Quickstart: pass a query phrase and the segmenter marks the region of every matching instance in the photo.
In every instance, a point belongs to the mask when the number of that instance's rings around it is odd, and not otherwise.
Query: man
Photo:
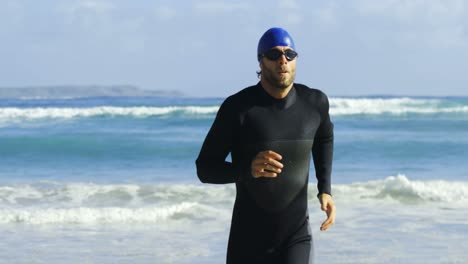
[[[280,28],[270,28],[260,39],[257,52],[260,69],[260,82],[229,97],[224,101],[204,142],[196,163],[198,176],[203,183],[235,183],[237,192],[233,212],[227,255],[227,263],[243,264],[248,263],[313,263],[313,243],[308,221],[307,189],[311,154],[312,153],[318,185],[318,198],[328,218],[321,224],[321,230],[327,230],[335,221],[335,208],[331,195],[331,174],[333,150],[333,125],[330,120],[328,98],[320,91],[295,83],[296,63],[297,54],[293,40],[286,30]],[[232,162],[225,161],[230,152]]]

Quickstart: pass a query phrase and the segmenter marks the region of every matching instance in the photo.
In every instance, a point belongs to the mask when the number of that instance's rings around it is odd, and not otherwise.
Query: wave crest
[[[389,176],[383,180],[355,183],[347,185],[338,185],[334,186],[335,193],[339,197],[343,197],[344,200],[351,197],[351,201],[360,200],[367,200],[371,201],[382,200],[389,200],[403,203],[438,202],[444,202],[453,203],[461,205],[468,205],[468,182],[453,182],[440,180],[424,181],[416,181],[408,179],[405,175]]]
[[[56,119],[87,118],[107,116],[114,117],[123,117],[127,116],[139,118],[150,117],[154,116],[161,117],[169,117],[173,116],[188,117],[204,116],[211,118],[216,114],[219,108],[219,105],[205,106],[193,106],[166,106],[162,107],[152,106],[137,106],[129,107],[107,106],[101,106],[81,108],[57,107],[35,107],[29,108],[7,107],[0,108],[0,120],[4,121],[46,119]],[[441,114],[468,114],[468,106],[466,101],[460,100],[428,99],[400,98],[330,98],[330,114],[336,116],[361,115],[380,115],[384,114],[393,115],[416,114],[420,115]]]
[[[111,223],[146,222],[157,222],[170,219],[182,214],[190,214],[195,216],[194,211],[200,211],[198,204],[189,202],[166,206],[139,208],[128,208],[116,207],[94,208],[85,207],[73,208],[16,208],[0,209],[0,223],[17,223],[40,224],[65,223],[84,224]]]
[[[53,223],[76,224],[135,223],[174,221],[182,220],[195,221],[227,221],[230,217],[235,194],[235,187],[231,185],[216,186],[193,184],[111,184],[105,185],[78,183],[63,184],[50,182],[10,186],[0,186],[0,223],[53,224]],[[426,181],[414,181],[401,174],[380,180],[347,184],[338,184],[333,186],[335,200],[339,203],[358,203],[364,201],[371,204],[386,202],[406,204],[423,203],[429,204],[434,203],[455,206],[468,207],[468,182],[453,182],[440,180]],[[309,184],[309,203],[315,203],[316,187],[314,183]]]
[[[102,107],[78,108],[55,108],[51,107],[25,108],[16,108],[14,107],[0,108],[0,119],[6,120],[11,119],[34,119],[57,118],[62,118],[67,119],[72,118],[106,116],[132,116],[137,117],[160,116],[177,114],[188,115],[203,115],[216,113],[219,107],[215,106],[206,107],[198,106],[179,106],[157,107],[126,107],[100,106]]]
[[[333,115],[373,115],[388,114],[392,115],[415,114],[460,113],[468,113],[468,105],[443,100],[435,99],[424,99],[402,98],[355,98],[351,99],[347,98],[330,98],[330,113]]]

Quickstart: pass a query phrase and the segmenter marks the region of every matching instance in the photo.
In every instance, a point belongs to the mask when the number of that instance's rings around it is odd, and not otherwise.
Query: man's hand
[[[336,208],[332,199],[331,195],[324,193],[323,193],[319,196],[319,200],[321,204],[321,210],[326,212],[327,216],[327,218],[322,224],[320,228],[321,232],[326,230],[334,224],[335,220],[336,212]]]
[[[263,177],[277,177],[278,174],[282,172],[283,164],[278,161],[282,159],[282,155],[270,150],[262,151],[262,152],[258,153],[252,161],[251,166],[251,172],[252,176],[256,178]]]

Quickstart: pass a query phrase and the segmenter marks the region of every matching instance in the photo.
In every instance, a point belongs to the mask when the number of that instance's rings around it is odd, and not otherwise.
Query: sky
[[[269,27],[283,27],[292,35],[298,54],[296,81],[321,90],[332,96],[395,95],[430,96],[468,96],[468,1],[460,0],[304,0],[260,1],[228,0],[181,0],[177,1],[161,0],[115,0],[0,0],[0,87],[75,85],[108,85],[129,84],[151,90],[178,91],[187,96],[225,97],[258,82],[256,71],[260,68],[256,59],[256,51],[259,38]]]

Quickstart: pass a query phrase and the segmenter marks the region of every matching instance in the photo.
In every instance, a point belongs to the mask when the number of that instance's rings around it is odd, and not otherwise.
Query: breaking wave
[[[228,219],[231,213],[235,192],[234,185],[225,185],[219,186],[195,184],[114,184],[102,185],[87,183],[61,183],[49,182],[41,183],[7,186],[0,186],[0,224],[13,223],[40,224],[51,224],[55,223],[70,224],[140,223],[149,222],[153,223],[182,220],[197,221],[215,220],[221,217]],[[380,180],[333,186],[335,200],[340,203],[365,201],[371,203],[379,203],[389,201],[403,204],[426,203],[441,203],[468,207],[468,182],[455,182],[439,180],[425,181],[414,181],[401,174]],[[315,203],[316,187],[312,182],[309,187],[309,199]]]
[[[193,106],[167,106],[163,107],[151,106],[131,106],[127,107],[111,106],[101,106],[80,108],[60,107],[32,107],[28,108],[14,107],[4,107],[0,108],[0,120],[4,121],[46,119],[61,119],[82,118],[105,117],[133,117],[137,118],[152,117],[172,117],[174,116],[192,118],[190,117],[204,116],[211,119],[219,109],[219,105],[205,106]],[[434,99],[394,98],[330,98],[330,113],[335,116],[358,115],[400,115],[411,114],[422,115],[449,114],[468,115],[468,101],[464,100]]]

